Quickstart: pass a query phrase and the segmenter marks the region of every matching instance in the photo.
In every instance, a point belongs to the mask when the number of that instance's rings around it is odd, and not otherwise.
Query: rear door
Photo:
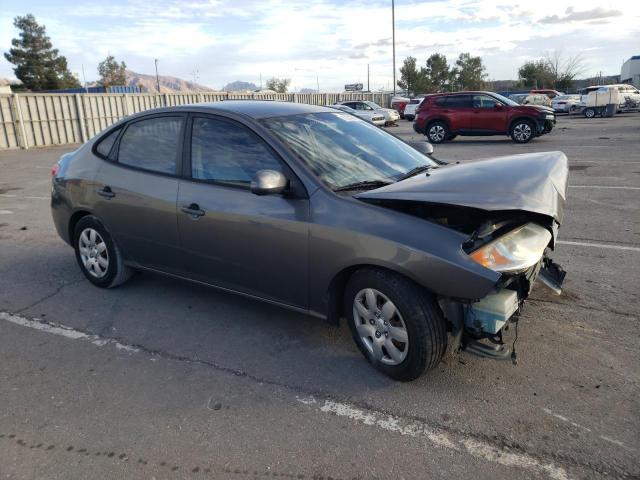
[[[255,195],[250,190],[250,183],[259,169],[281,170],[292,181],[296,180],[294,175],[271,147],[245,125],[222,116],[194,114],[190,122],[190,131],[187,135],[188,160],[184,173],[186,178],[180,182],[178,201],[178,224],[185,263],[189,276],[210,284],[307,309],[308,300],[308,226],[309,202],[306,193],[286,195]]]
[[[467,133],[471,131],[472,99],[471,95],[465,94],[459,95],[448,95],[445,97],[440,97],[447,99],[444,101],[436,100],[436,104],[442,114],[448,121],[452,131],[462,133]]]
[[[503,104],[496,99],[488,95],[482,94],[473,94],[473,108],[471,116],[471,128],[473,132],[481,134],[506,132],[507,128],[507,110]]]
[[[138,119],[127,124],[114,147],[107,153],[103,150],[102,155],[105,159],[96,177],[99,199],[94,207],[94,213],[98,216],[115,239],[125,257],[144,266],[172,273],[179,273],[181,269],[176,215],[176,205],[178,186],[178,173],[181,169],[181,154],[186,116],[178,114],[163,114]],[[102,154],[96,149],[97,154]]]

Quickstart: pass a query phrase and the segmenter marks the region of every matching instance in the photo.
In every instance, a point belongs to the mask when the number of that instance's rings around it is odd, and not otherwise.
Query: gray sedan
[[[505,327],[515,320],[537,277],[558,292],[565,273],[545,255],[553,247],[562,218],[568,176],[567,159],[561,152],[536,153],[451,165],[439,163],[392,135],[350,115],[329,108],[279,102],[229,101],[205,105],[191,105],[154,110],[122,119],[72,153],[63,155],[53,170],[51,211],[58,234],[75,249],[76,261],[89,282],[108,289],[126,281],[136,269],[194,281],[336,322],[345,316],[358,348],[376,368],[398,380],[411,380],[439,363],[447,349],[467,351],[502,359],[510,352],[501,335]]]

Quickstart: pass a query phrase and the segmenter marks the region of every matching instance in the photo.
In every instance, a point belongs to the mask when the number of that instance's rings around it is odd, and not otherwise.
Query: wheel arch
[[[535,132],[536,124],[536,119],[530,116],[526,115],[519,115],[511,119],[509,123],[507,134],[510,134],[514,125],[519,121],[525,120],[529,122],[533,125]]]
[[[326,314],[326,319],[332,324],[339,326],[340,320],[345,315],[344,306],[344,298],[346,287],[352,275],[357,271],[363,269],[372,269],[384,271],[404,277],[414,283],[421,288],[426,288],[409,274],[400,270],[383,265],[374,263],[359,263],[345,267],[334,275],[330,282],[326,292],[327,303]]]
[[[71,216],[68,223],[68,233],[69,243],[73,245],[73,239],[76,225],[82,218],[93,214],[88,210],[82,209],[74,212]]]
[[[429,119],[430,120],[425,123],[425,134],[426,134],[429,128],[433,123],[437,122],[441,122],[445,124],[449,130],[449,134],[453,133],[450,122],[444,117],[436,117]]]

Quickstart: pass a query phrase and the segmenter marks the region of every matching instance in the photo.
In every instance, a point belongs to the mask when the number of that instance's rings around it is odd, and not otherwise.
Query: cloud
[[[547,16],[539,20],[540,23],[553,24],[565,23],[592,20],[605,19],[622,16],[622,12],[618,10],[608,9],[601,7],[597,7],[589,10],[581,11],[575,11],[573,7],[568,7],[565,12],[564,16],[553,15],[551,16]]]
[[[6,51],[17,32],[12,28],[12,18],[29,10],[46,26],[54,46],[67,57],[71,70],[79,73],[84,65],[88,81],[96,79],[96,66],[109,53],[126,62],[129,69],[142,73],[153,73],[153,59],[158,57],[161,73],[191,80],[195,69],[199,71],[199,83],[216,88],[238,79],[259,83],[259,79],[274,76],[292,78],[292,88],[317,84],[316,76],[322,89],[341,90],[344,84],[366,81],[367,68],[370,64],[371,88],[390,87],[392,82],[392,54],[391,9],[389,0],[112,0],[108,2],[78,3],[73,0],[23,0],[4,4],[0,12],[0,50]],[[440,52],[452,61],[462,52],[482,55],[491,78],[514,78],[522,61],[540,57],[548,51],[561,48],[568,57],[585,51],[590,70],[617,73],[620,58],[633,55],[640,39],[640,10],[625,9],[625,14],[603,7],[600,0],[565,0],[560,10],[557,0],[406,0],[396,3],[396,65],[399,70],[404,58],[413,54],[421,66],[432,52]],[[12,77],[12,66],[0,56],[0,77]],[[589,48],[606,46],[610,51],[616,45],[616,56],[592,53]],[[595,28],[590,22],[610,21],[610,28]]]

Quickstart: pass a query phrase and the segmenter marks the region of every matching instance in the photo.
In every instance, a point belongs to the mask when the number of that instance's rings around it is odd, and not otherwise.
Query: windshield
[[[374,109],[380,109],[383,108],[374,102],[370,101],[367,101],[363,103],[365,103]]]
[[[519,106],[519,104],[508,98],[496,93],[492,93],[492,94],[495,98],[508,105],[513,106]]]
[[[399,139],[368,123],[352,116],[336,112],[299,115],[267,119],[262,122],[295,152],[326,185],[335,190],[358,182],[395,182],[409,171],[420,166],[436,166],[436,163]]]

